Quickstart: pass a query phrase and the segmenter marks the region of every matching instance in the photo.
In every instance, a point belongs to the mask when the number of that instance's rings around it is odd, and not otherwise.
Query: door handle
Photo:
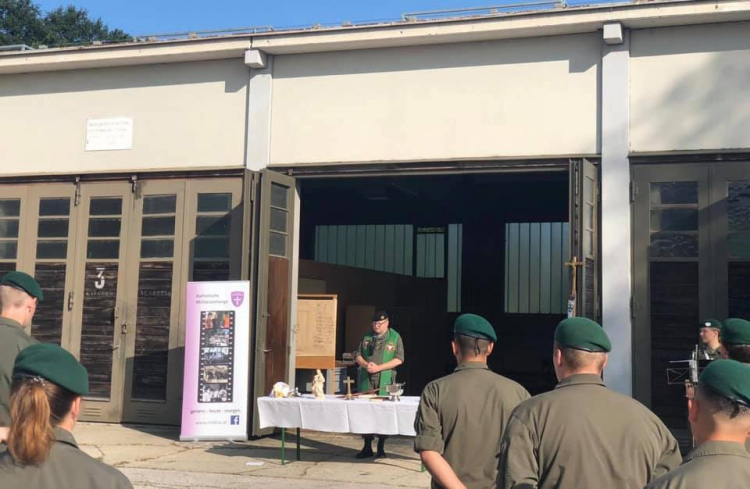
[[[264,354],[274,351],[271,349],[264,349],[263,352]]]

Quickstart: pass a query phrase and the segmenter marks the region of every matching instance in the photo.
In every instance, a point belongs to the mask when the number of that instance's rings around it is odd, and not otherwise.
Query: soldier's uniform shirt
[[[652,480],[679,466],[681,459],[678,443],[661,421],[651,412],[637,401],[608,389],[598,375],[581,374],[572,376],[559,383],[553,391],[534,397],[518,406],[511,417],[502,442],[499,463],[498,488],[583,489],[593,488],[630,489],[641,489]]]
[[[3,453],[0,457],[0,487],[6,489],[133,489],[132,485],[126,477],[116,469],[105,464],[91,457],[79,449],[72,434],[62,429],[54,428],[55,438],[49,456],[42,464],[22,466],[16,464],[8,452]]]
[[[723,358],[721,356],[720,349],[713,350],[708,347],[704,345],[701,349],[701,352],[704,357],[704,359],[709,360],[715,360]]]
[[[695,448],[687,455],[682,466],[648,485],[646,489],[735,489],[750,487],[750,455],[742,445],[730,442],[711,441],[706,442]]]
[[[388,346],[386,341],[390,333],[390,329],[381,335],[373,335],[372,355],[366,356],[362,355],[361,351],[369,345],[364,345],[364,340],[360,343],[360,347],[355,354],[363,357],[365,361],[374,363],[378,365],[384,364],[383,358]],[[404,361],[405,357],[403,342],[399,334],[398,342],[397,340],[395,347],[396,350],[394,358]],[[380,372],[373,374],[369,374],[370,382],[372,389],[380,389]],[[392,383],[396,383],[396,370],[393,371]],[[363,375],[367,373],[366,369],[362,369]]]
[[[490,488],[495,486],[497,475],[497,456],[503,431],[514,408],[531,396],[522,386],[511,380],[494,373],[483,363],[470,362],[458,366],[454,373],[429,383],[423,391],[415,423],[415,452],[434,451],[440,453],[451,466],[458,477],[469,489]],[[441,487],[433,480],[432,488]]]
[[[38,342],[26,334],[21,324],[8,318],[0,317],[0,426],[8,426],[10,423],[9,404],[10,400],[10,391],[15,360],[19,352],[28,346],[38,343]]]

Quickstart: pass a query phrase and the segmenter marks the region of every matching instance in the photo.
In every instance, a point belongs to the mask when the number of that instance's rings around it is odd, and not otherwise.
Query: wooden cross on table
[[[353,396],[351,390],[351,384],[355,382],[349,377],[347,377],[346,381],[343,383],[347,384],[347,392],[346,399],[348,400],[352,400]]]
[[[566,262],[564,266],[572,268],[572,283],[571,292],[568,303],[568,317],[575,317],[577,314],[577,267],[582,267],[584,264],[584,262],[578,261],[575,255],[570,262]]]

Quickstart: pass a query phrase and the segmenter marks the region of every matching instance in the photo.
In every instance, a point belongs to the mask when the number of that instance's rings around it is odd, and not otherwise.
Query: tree
[[[0,0],[0,45],[19,44],[24,44],[35,47],[42,45],[46,45],[50,47],[90,43],[94,41],[112,42],[132,40],[131,36],[119,29],[110,30],[106,24],[99,18],[95,19],[90,18],[86,9],[76,7],[72,5],[65,7],[60,7],[44,14],[39,6],[29,0]]]

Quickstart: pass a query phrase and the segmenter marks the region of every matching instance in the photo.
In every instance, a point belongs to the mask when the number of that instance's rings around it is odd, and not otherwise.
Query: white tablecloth
[[[275,427],[280,428],[300,428],[326,432],[415,436],[414,423],[419,403],[419,397],[402,397],[400,402],[360,400],[346,400],[327,395],[326,400],[318,400],[311,397],[280,399],[269,397],[258,398],[259,415],[261,428]]]

